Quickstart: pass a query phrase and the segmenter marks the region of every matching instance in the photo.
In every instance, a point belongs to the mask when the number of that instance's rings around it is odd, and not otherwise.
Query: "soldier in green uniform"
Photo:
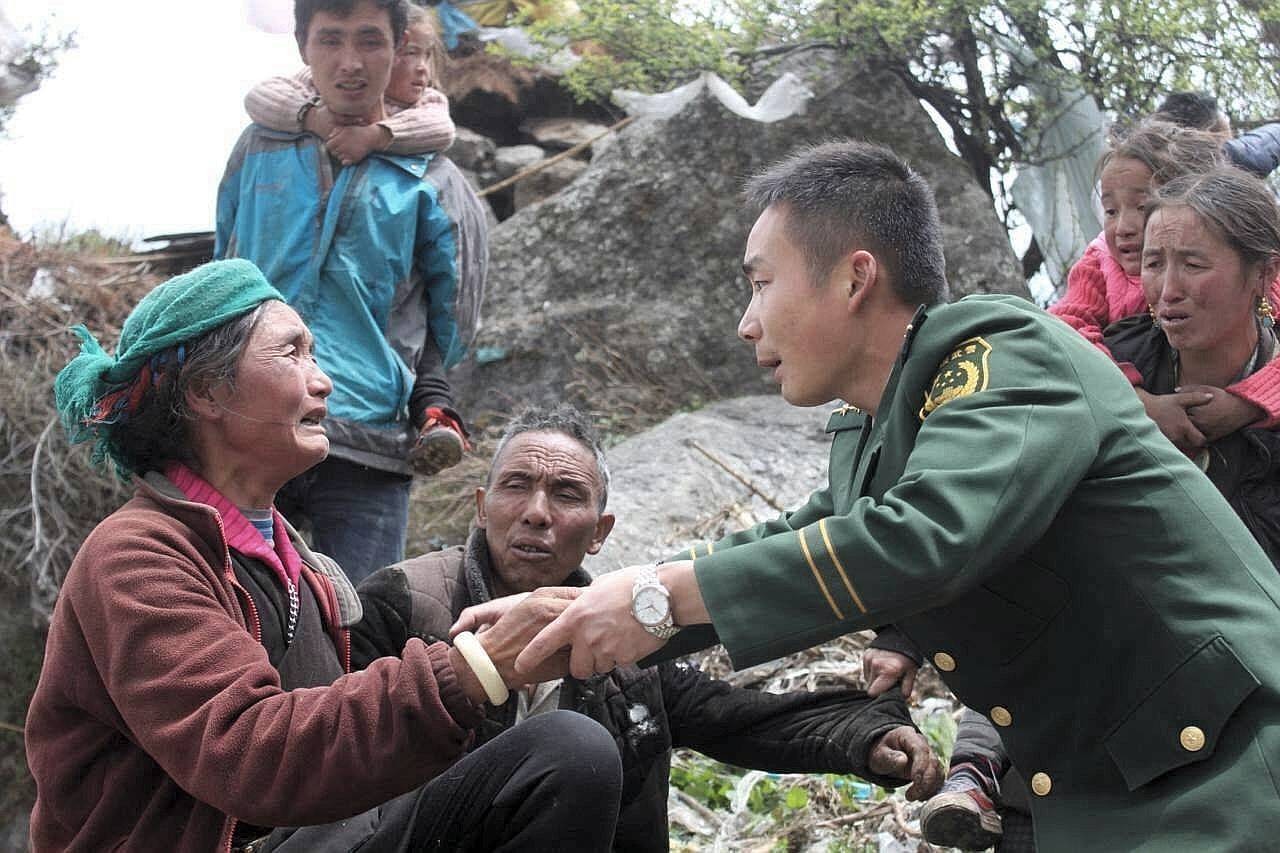
[[[1040,852],[1273,850],[1280,831],[1280,581],[1263,551],[1207,478],[1159,434],[1118,369],[1067,326],[1017,297],[973,296],[947,306],[937,213],[927,184],[890,151],[853,141],[804,150],[752,180],[747,194],[763,211],[748,237],[745,264],[753,295],[737,330],[795,406],[845,401],[831,416],[830,483],[796,511],[716,542],[698,545],[657,569],[634,566],[600,578],[525,648],[519,668],[571,645],[571,669],[578,677],[655,653],[676,654],[720,639],[741,668],[854,631],[892,623],[925,653],[960,699],[996,723],[1014,762],[1026,774]],[[508,605],[501,601],[463,614],[461,625],[489,622]]]

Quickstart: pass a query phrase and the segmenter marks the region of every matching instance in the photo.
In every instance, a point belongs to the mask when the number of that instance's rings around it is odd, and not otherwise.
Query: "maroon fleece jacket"
[[[482,713],[462,693],[444,644],[409,643],[402,659],[380,659],[366,670],[342,676],[330,686],[285,692],[257,637],[258,625],[250,600],[234,578],[218,514],[209,507],[180,499],[167,481],[139,481],[137,494],[90,533],[68,573],[51,624],[43,668],[27,717],[25,748],[38,791],[30,826],[34,850],[214,851],[228,849],[235,819],[266,827],[327,823],[354,815],[423,784],[463,754]],[[297,543],[304,560],[303,577],[312,587],[343,660],[349,659],[346,629],[339,624],[337,596],[328,575],[335,565]]]

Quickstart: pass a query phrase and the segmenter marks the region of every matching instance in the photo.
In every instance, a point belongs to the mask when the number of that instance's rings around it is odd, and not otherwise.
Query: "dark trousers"
[[[603,727],[587,717],[569,711],[554,711],[528,720],[494,738],[425,785],[368,812],[334,824],[273,831],[262,853],[409,853],[413,851],[608,851],[611,846],[621,793],[621,766],[617,745]]]
[[[287,483],[276,496],[276,507],[296,527],[309,529],[312,548],[336,560],[353,583],[357,584],[378,569],[403,560],[411,479],[409,475],[383,471],[330,457]]]

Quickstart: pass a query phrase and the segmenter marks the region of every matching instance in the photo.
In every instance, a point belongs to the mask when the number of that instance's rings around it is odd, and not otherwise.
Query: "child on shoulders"
[[[344,165],[356,164],[375,151],[411,155],[443,151],[453,143],[455,130],[446,96],[435,87],[439,76],[439,63],[443,50],[427,10],[413,4],[404,36],[399,46],[384,98],[387,118],[372,124],[349,124],[329,110],[320,100],[307,67],[291,77],[274,77],[257,84],[245,97],[245,108],[254,122],[275,130],[290,132],[308,131],[325,140],[326,148]]]

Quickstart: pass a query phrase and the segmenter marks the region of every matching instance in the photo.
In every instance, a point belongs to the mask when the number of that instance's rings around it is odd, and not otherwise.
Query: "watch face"
[[[638,592],[633,601],[633,612],[638,621],[647,626],[655,626],[660,624],[667,618],[669,611],[669,599],[662,589],[652,587],[645,587]]]

